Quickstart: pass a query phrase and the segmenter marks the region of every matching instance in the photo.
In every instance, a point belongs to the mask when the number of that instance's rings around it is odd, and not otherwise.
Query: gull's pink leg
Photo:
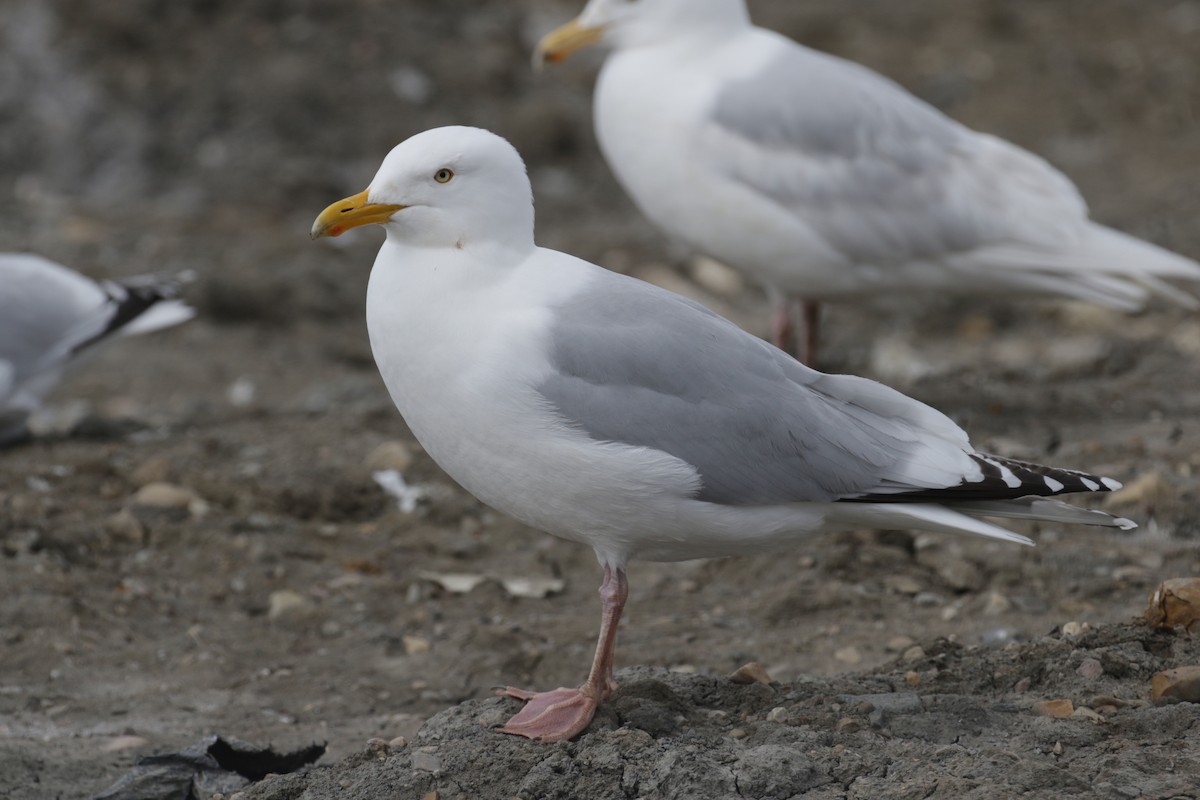
[[[817,301],[800,300],[804,332],[804,345],[803,352],[797,353],[799,360],[810,367],[816,367],[819,338],[820,306]]]
[[[527,701],[527,705],[500,728],[500,732],[523,736],[538,741],[547,743],[570,739],[584,730],[592,720],[599,702],[608,699],[617,688],[613,673],[613,656],[618,625],[628,594],[627,578],[623,568],[606,565],[600,592],[602,604],[602,624],[592,667],[586,682],[577,689],[560,688],[549,692],[537,693],[511,687],[497,690],[497,694]]]

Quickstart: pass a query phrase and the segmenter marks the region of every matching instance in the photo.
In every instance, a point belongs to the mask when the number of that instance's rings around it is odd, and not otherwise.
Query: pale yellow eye
[[[448,168],[441,168],[435,173],[434,178],[438,183],[446,184],[454,177],[454,172]]]

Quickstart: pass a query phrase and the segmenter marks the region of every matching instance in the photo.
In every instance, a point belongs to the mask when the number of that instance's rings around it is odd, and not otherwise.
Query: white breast
[[[547,338],[554,300],[586,289],[589,265],[550,251],[539,251],[519,267],[480,268],[460,250],[433,255],[426,251],[407,251],[386,243],[372,272],[367,301],[367,320],[374,356],[394,401],[413,432],[432,458],[453,478],[482,501],[529,524],[562,537],[591,544],[598,552],[621,561],[637,549],[637,539],[671,526],[663,517],[694,489],[698,477],[694,469],[665,453],[615,444],[600,444],[567,427],[536,389],[549,372]]]

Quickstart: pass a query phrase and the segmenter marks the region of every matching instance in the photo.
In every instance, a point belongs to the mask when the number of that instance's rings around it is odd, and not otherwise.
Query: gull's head
[[[509,142],[486,130],[467,127],[445,127],[425,131],[402,142],[388,154],[367,189],[328,206],[314,221],[311,237],[338,236],[352,228],[370,224],[382,224],[389,236],[419,246],[460,248],[478,242],[533,246],[532,192],[523,161]]]
[[[566,60],[572,53],[601,41],[615,48],[630,47],[668,42],[696,32],[726,32],[749,23],[745,0],[590,0],[577,18],[546,35],[537,45],[533,58],[535,67]]]

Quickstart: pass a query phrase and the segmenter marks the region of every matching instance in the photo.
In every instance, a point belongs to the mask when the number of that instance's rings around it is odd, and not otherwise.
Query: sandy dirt
[[[265,782],[245,797],[699,797],[1185,797],[1197,794],[1200,705],[1150,705],[1150,677],[1162,668],[1200,664],[1197,640],[1128,626],[1160,579],[1200,573],[1197,471],[1200,467],[1200,318],[1164,303],[1133,317],[1062,303],[932,301],[880,309],[832,309],[826,368],[878,378],[951,414],[983,449],[1111,474],[1131,486],[1112,509],[1141,523],[1134,533],[1024,526],[1036,549],[894,531],[818,536],[782,556],[631,567],[631,598],[617,653],[626,689],[580,741],[543,748],[485,730],[516,704],[488,696],[497,683],[547,688],[581,681],[595,641],[599,570],[587,549],[534,532],[479,505],[425,457],[391,404],[373,366],[362,320],[366,275],[380,237],[371,233],[311,244],[307,227],[325,204],[363,188],[388,148],[415,131],[450,122],[483,125],[509,137],[528,158],[544,243],[694,295],[759,334],[766,322],[762,295],[698,264],[647,226],[613,182],[594,147],[589,108],[595,56],[534,76],[527,57],[538,35],[578,10],[577,2],[306,2],[9,0],[0,10],[0,166],[0,250],[32,250],[100,277],[192,269],[198,319],[173,331],[116,345],[56,394],[35,442],[0,455],[0,799],[86,798],[108,787],[141,756],[180,749],[213,732],[286,748],[328,741],[327,770]],[[1151,0],[912,0],[906,3],[761,0],[750,5],[761,23],[883,71],[960,120],[1044,154],[1079,184],[1099,220],[1200,258],[1200,3]],[[376,468],[397,467],[425,496],[406,514],[371,478]],[[753,659],[779,683],[739,687],[723,677]],[[1060,719],[1035,714],[1037,702],[1064,699],[1095,713]],[[512,578],[561,589],[547,597],[514,596]],[[446,589],[448,573],[484,577],[469,593]],[[1067,622],[1092,626],[1077,637],[1062,633]],[[410,743],[367,750],[370,738]]]

